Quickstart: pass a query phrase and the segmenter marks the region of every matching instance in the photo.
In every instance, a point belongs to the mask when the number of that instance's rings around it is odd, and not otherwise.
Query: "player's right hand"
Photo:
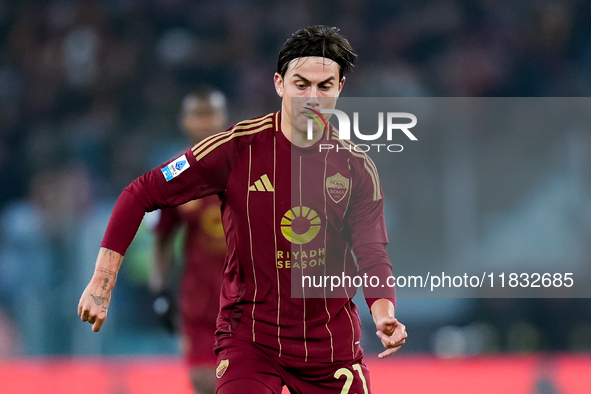
[[[93,332],[98,332],[101,328],[106,319],[111,297],[111,293],[112,285],[109,286],[110,279],[107,277],[102,277],[95,275],[91,280],[82,294],[78,306],[78,314],[83,322],[91,323]]]
[[[98,254],[93,277],[82,294],[78,306],[78,314],[83,322],[89,322],[92,326],[93,332],[98,332],[101,328],[107,316],[107,313],[111,298],[111,293],[114,287],[119,269],[123,260],[123,255],[107,248],[101,247]]]

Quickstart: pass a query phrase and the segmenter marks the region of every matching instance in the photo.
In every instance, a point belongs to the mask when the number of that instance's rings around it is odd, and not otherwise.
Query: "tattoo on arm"
[[[99,306],[108,301],[107,297],[104,297],[104,294],[107,289],[107,284],[109,281],[109,279],[105,277],[103,286],[99,286],[97,289],[97,294],[99,289],[103,289],[102,290],[99,295],[90,294],[94,301],[95,305]]]
[[[116,277],[116,273],[113,271],[103,268],[99,268],[101,267],[97,268],[97,271],[104,274],[109,276]]]
[[[119,263],[122,259],[124,257],[120,254],[109,249],[105,248],[101,248],[101,250],[105,256],[108,256],[108,259],[111,260],[116,259]]]
[[[105,302],[106,298],[102,296],[96,296],[92,294],[89,295],[93,298],[95,305],[99,306],[103,304]]]

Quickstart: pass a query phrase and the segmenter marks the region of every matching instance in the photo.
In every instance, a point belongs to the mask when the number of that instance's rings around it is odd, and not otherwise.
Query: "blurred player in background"
[[[151,290],[157,295],[155,309],[169,328],[175,327],[175,321],[173,293],[170,288],[173,281],[172,274],[175,256],[175,240],[180,228],[185,225],[184,244],[184,266],[181,281],[179,303],[181,326],[181,349],[190,368],[191,380],[198,394],[215,394],[215,373],[216,357],[213,352],[214,342],[215,323],[219,308],[219,294],[224,261],[227,251],[224,232],[221,220],[219,197],[215,195],[190,201],[175,208],[165,208],[161,210],[159,221],[155,229],[154,264],[150,279]],[[226,111],[226,99],[220,91],[207,87],[203,87],[186,95],[182,103],[180,118],[181,129],[191,139],[191,147],[214,133],[225,128],[227,120]]]
[[[375,277],[384,285],[392,275],[392,266],[388,258],[382,191],[375,165],[367,155],[347,149],[352,142],[338,139],[338,132],[329,124],[307,122],[323,109],[333,108],[345,82],[345,75],[358,57],[336,27],[312,26],[297,31],[285,42],[279,53],[274,85],[281,102],[281,111],[237,123],[226,131],[207,138],[180,156],[138,178],[122,192],[113,211],[97,258],[95,272],[80,299],[78,310],[81,320],[91,322],[93,331],[99,331],[106,318],[112,290],[125,253],[146,211],[183,204],[194,199],[217,194],[222,200],[222,218],[228,249],[222,282],[215,349],[218,356],[216,372],[217,393],[279,394],[284,384],[294,393],[318,394],[331,393],[371,393],[371,383],[360,345],[361,325],[358,311],[349,288],[340,288],[336,298],[328,298],[321,288],[316,297],[293,295],[292,291],[304,290],[295,280],[302,274],[320,276],[326,273]],[[377,335],[386,349],[377,357],[384,358],[397,352],[407,339],[406,327],[395,318],[395,288],[365,288],[364,295],[373,317]],[[318,151],[321,141],[342,145],[342,150]],[[313,126],[312,139],[307,137],[307,123]]]

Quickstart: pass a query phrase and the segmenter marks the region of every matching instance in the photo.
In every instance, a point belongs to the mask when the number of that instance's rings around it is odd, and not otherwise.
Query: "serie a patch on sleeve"
[[[161,169],[162,172],[167,182],[179,175],[184,171],[190,167],[190,165],[186,157],[186,155],[182,155],[182,156],[176,159]]]

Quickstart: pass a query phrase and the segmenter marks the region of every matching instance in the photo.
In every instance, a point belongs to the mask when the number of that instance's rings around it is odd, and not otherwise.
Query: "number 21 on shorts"
[[[349,369],[345,368],[341,368],[336,371],[334,375],[335,379],[340,379],[344,375],[346,379],[345,383],[341,391],[341,394],[348,394],[351,387],[354,379],[354,375]],[[363,386],[364,394],[368,394],[368,390],[366,380],[363,374],[363,372],[361,367],[359,363],[352,365],[353,370],[357,372],[362,382]]]

